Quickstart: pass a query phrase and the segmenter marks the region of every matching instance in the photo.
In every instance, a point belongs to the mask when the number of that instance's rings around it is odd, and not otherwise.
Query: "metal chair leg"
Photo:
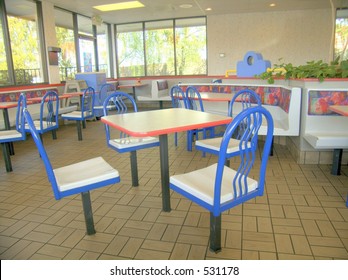
[[[90,196],[89,190],[88,192],[83,192],[81,193],[83,208],[85,219],[87,234],[88,235],[92,235],[96,233],[94,226],[93,215]]]
[[[220,252],[221,250],[221,215],[217,216],[218,217],[214,216],[212,212],[210,212],[210,250],[216,253]]]

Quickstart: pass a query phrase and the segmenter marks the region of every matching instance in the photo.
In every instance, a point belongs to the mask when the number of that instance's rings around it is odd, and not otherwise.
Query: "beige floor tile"
[[[264,195],[224,212],[222,216],[222,251],[216,254],[209,251],[209,237],[210,215],[207,210],[171,190],[171,212],[162,212],[162,206],[159,155],[159,149],[146,149],[138,152],[139,187],[132,187],[129,154],[118,154],[106,147],[105,142],[104,128],[101,122],[88,122],[83,141],[76,141],[76,125],[62,125],[57,140],[53,141],[50,135],[44,135],[45,147],[55,168],[96,156],[102,156],[121,173],[121,183],[91,191],[96,234],[87,237],[80,195],[55,200],[41,161],[31,137],[15,146],[16,155],[13,159],[14,171],[6,174],[4,162],[0,160],[0,259],[5,259],[127,260],[131,259],[224,260],[236,259],[267,260],[348,259],[348,209],[345,205],[348,181],[348,165],[342,164],[342,176],[331,176],[329,165],[298,165],[285,145],[275,144],[275,153],[269,162]],[[175,148],[173,138],[169,137],[169,152],[170,174],[178,174],[207,166],[216,162],[217,156],[207,155],[203,158],[201,153],[196,151],[186,152],[186,133],[179,133],[179,145]],[[233,165],[236,159],[231,159]]]

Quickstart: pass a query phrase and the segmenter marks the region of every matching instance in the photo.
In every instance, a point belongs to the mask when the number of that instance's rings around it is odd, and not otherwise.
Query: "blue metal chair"
[[[25,127],[25,122],[23,113],[23,109],[27,107],[26,98],[26,97],[25,93],[23,93],[19,96],[16,115],[16,129],[14,130],[8,130],[0,131],[0,142],[7,172],[9,172],[13,171],[11,160],[10,150],[9,143],[17,141],[25,140],[26,138]]]
[[[170,94],[173,108],[185,108],[187,109],[188,107],[186,98],[185,93],[179,86],[173,86],[170,91]],[[178,139],[176,131],[174,134],[174,138],[175,146],[177,146]]]
[[[103,105],[105,100],[108,96],[109,95],[116,90],[115,84],[106,83],[101,86],[99,93],[96,93],[95,101],[94,106],[94,115],[98,118],[102,116],[103,116]]]
[[[236,112],[240,112],[244,110],[253,106],[260,106],[262,105],[260,97],[253,91],[249,89],[243,89],[236,93],[232,98],[230,102],[228,112],[228,116],[233,118],[237,116]],[[219,153],[222,137],[215,137],[217,138],[212,138],[195,141],[195,145],[196,149],[200,151],[218,155]],[[240,135],[243,131],[245,124],[241,123],[239,128],[235,132],[229,144],[227,151],[227,159],[236,155],[239,153],[239,141]],[[229,165],[228,160],[227,161],[227,165]]]
[[[54,193],[55,199],[59,200],[64,197],[81,193],[84,214],[85,218],[87,234],[90,235],[96,233],[94,226],[90,195],[91,190],[99,188],[120,182],[119,172],[107,163],[102,157],[98,157],[55,169],[53,169],[44,147],[30,115],[27,109],[24,109],[24,113],[25,119],[33,139],[38,149],[45,166],[46,172]]]
[[[58,121],[59,109],[59,97],[56,91],[47,91],[42,98],[40,105],[40,119],[34,121],[34,125],[40,136],[41,141],[43,141],[42,135],[50,130],[52,133],[52,138],[55,139],[57,138],[56,133],[57,128],[58,129],[59,125]],[[26,124],[26,132],[30,132],[28,127]]]
[[[86,120],[94,118],[94,109],[93,111],[95,96],[95,92],[93,88],[91,87],[87,87],[89,88],[85,89],[81,100],[80,111],[75,111],[68,113],[60,115],[62,119],[72,121],[76,121],[77,125],[78,140],[82,142],[82,129],[81,124],[85,125]]]
[[[120,153],[130,152],[130,160],[132,176],[132,186],[139,186],[138,179],[137,156],[136,151],[139,150],[159,146],[159,139],[155,137],[132,137],[122,132],[120,132],[119,138],[112,138],[110,129],[109,125],[105,124],[104,123],[105,127],[107,146],[116,151]],[[117,91],[111,94],[105,99],[103,107],[104,115],[106,116],[110,114],[125,114],[129,112],[137,112],[137,106],[133,97],[126,93]]]
[[[204,112],[204,106],[199,92],[195,87],[191,86],[188,86],[185,93],[187,109],[193,110],[200,111]],[[201,131],[203,135],[203,139],[207,139],[207,132],[209,132],[209,137],[214,137],[215,133],[214,132],[214,127],[210,127],[212,128],[205,128],[197,130],[191,130],[187,131],[187,149],[188,151],[192,151],[192,144],[194,135],[196,135],[196,140],[200,139],[199,138],[199,134]]]
[[[210,250],[217,252],[221,250],[221,214],[225,211],[256,197],[263,195],[267,165],[274,129],[272,116],[266,109],[261,106],[246,109],[236,116],[228,126],[223,137],[219,151],[217,163],[207,167],[185,174],[170,176],[170,188],[174,191],[182,195],[190,200],[206,209],[210,212]],[[228,146],[232,136],[242,124],[247,124],[239,140],[239,152],[235,170],[225,165],[226,160],[228,156]],[[263,117],[267,122],[267,134],[262,153],[258,153],[258,132],[262,122]],[[261,154],[261,162],[256,164],[255,160]]]

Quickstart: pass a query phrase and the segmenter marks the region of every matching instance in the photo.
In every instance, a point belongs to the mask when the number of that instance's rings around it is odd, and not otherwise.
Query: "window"
[[[24,1],[17,1],[17,5],[21,5],[24,9],[25,13],[17,14],[16,6],[7,10],[7,16],[11,46],[14,71],[15,84],[20,85],[35,83],[42,83],[44,80],[42,71],[41,54],[39,46],[39,41],[37,24],[36,5],[34,2]],[[9,4],[9,0],[4,2]]]
[[[193,18],[191,19],[183,19],[175,21],[176,55],[176,71],[177,75],[182,75],[207,74],[207,60],[206,37],[206,18]]]
[[[81,68],[81,72],[92,72],[96,71],[96,63],[95,54],[94,39],[93,32],[92,23],[90,18],[84,16],[78,15],[78,26],[79,40],[80,60]]]
[[[336,22],[335,41],[335,59],[339,57],[340,57],[340,60],[347,60],[348,58],[348,9],[337,10]]]
[[[1,20],[0,23],[0,86],[4,86],[9,85],[11,84],[9,74],[7,63],[7,57],[6,53],[5,44],[3,33],[3,28]]]
[[[143,28],[141,23],[136,23],[134,24],[126,24],[117,26],[117,34],[116,38],[117,42],[118,76],[119,77],[132,77],[145,76],[145,68],[144,47]]]
[[[175,75],[174,54],[174,37],[173,20],[165,21],[145,22],[145,42],[147,75],[151,76],[168,75]]]
[[[116,36],[117,40],[116,44],[117,62],[118,77],[158,76],[173,75],[207,75],[207,69],[206,30],[206,17],[199,17],[197,18],[192,18],[172,20],[152,21],[143,23],[121,24],[116,26]]]
[[[110,58],[109,53],[109,46],[108,29],[108,25],[103,23],[97,26],[97,39],[98,59],[98,71],[102,72],[106,72],[107,76],[107,77],[111,77],[111,71],[109,63]]]
[[[74,79],[77,71],[76,62],[76,56],[74,36],[73,23],[73,18],[71,13],[59,9],[55,9],[55,27],[57,40],[59,49],[61,47],[61,52],[59,56],[59,62],[60,80],[65,81],[68,79]]]

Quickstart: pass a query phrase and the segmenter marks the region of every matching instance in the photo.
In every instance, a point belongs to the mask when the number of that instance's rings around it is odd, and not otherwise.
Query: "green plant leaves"
[[[284,79],[294,79],[317,78],[321,83],[326,78],[348,78],[348,60],[342,61],[339,64],[339,57],[333,61],[329,64],[325,63],[321,60],[315,61],[310,61],[303,65],[298,66],[294,66],[290,63],[274,64],[274,67],[261,74],[256,76],[257,77],[268,81],[268,83],[273,84],[274,82],[274,77],[279,78],[284,77]]]

